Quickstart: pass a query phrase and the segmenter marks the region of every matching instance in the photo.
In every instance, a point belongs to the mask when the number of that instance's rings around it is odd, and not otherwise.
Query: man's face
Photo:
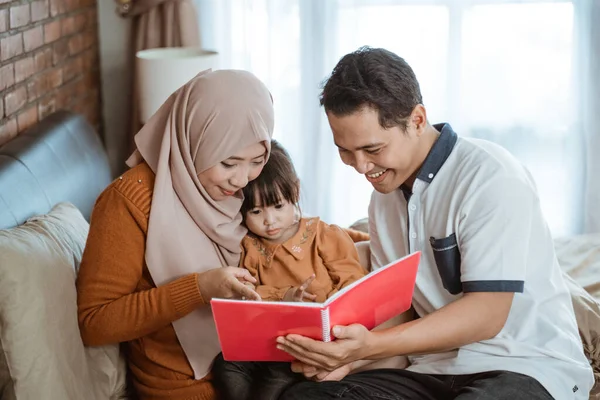
[[[419,140],[421,135],[413,123],[414,116],[410,116],[406,132],[399,127],[394,127],[387,129],[381,127],[378,120],[378,111],[366,107],[350,115],[344,116],[337,116],[327,112],[327,116],[333,133],[335,143],[339,150],[340,157],[344,163],[353,167],[369,181],[378,192],[386,194],[391,192],[410,179],[410,184],[423,159]]]

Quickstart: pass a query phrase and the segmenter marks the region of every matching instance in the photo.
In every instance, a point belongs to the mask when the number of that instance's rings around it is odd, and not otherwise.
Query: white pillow
[[[24,400],[34,399],[61,400],[79,399],[102,400],[121,397],[125,391],[125,366],[117,345],[86,349],[83,345],[78,327],[75,279],[85,244],[89,226],[77,208],[70,204],[63,203],[56,206],[46,215],[34,217],[21,226],[0,232],[0,380],[0,393],[9,399]]]

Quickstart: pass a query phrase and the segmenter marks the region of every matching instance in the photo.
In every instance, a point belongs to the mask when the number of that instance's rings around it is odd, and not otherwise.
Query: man
[[[335,342],[323,343],[296,335],[278,338],[278,346],[296,358],[293,369],[321,382],[304,382],[290,389],[281,399],[302,399],[480,399],[587,399],[593,380],[592,371],[583,353],[571,301],[554,253],[552,239],[541,210],[534,182],[528,172],[507,151],[492,143],[481,140],[459,138],[448,124],[429,125],[416,76],[403,58],[383,49],[362,48],[341,58],[325,85],[321,97],[342,161],[366,176],[375,189],[369,208],[369,220],[373,269],[416,251],[421,251],[422,255],[413,298],[413,307],[420,318],[395,327],[371,332],[361,325],[334,328]],[[353,370],[372,360],[407,354],[411,363],[406,369],[379,369],[351,374]]]

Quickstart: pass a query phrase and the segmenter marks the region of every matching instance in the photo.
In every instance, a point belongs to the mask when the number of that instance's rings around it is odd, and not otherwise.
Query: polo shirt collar
[[[432,147],[415,178],[430,184],[452,151],[457,141],[457,135],[448,123],[439,123],[432,126],[441,133]],[[412,193],[410,189],[403,184],[400,188],[403,191],[404,195],[409,197]]]

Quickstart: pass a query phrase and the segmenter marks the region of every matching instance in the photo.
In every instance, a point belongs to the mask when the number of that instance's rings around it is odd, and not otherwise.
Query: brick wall
[[[100,131],[100,94],[97,13],[96,0],[0,0],[0,145],[56,110],[67,109],[84,114],[90,122]]]

